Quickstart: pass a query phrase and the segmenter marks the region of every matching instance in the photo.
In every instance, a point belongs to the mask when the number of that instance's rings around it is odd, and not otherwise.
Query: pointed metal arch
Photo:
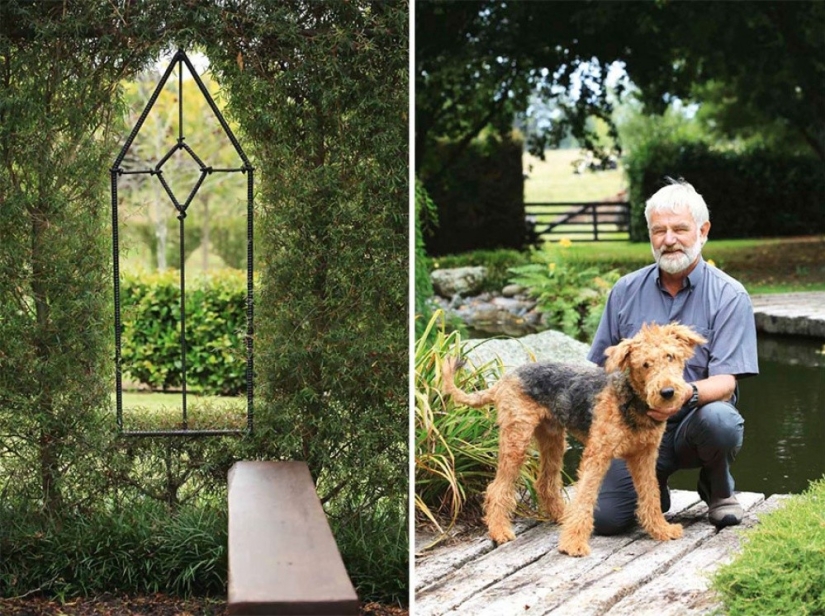
[[[253,264],[254,168],[187,55],[181,48],[174,55],[110,169],[112,216],[114,294],[116,398],[116,419],[119,433],[125,436],[197,436],[249,434],[254,428],[253,405],[254,356],[253,351],[254,321]],[[246,356],[246,384],[247,414],[245,430],[231,429],[205,430],[188,428],[187,403],[187,350],[186,333],[184,228],[187,209],[191,203],[207,176],[215,173],[241,173],[247,176],[247,233]],[[182,428],[175,430],[126,430],[123,424],[123,411],[120,280],[118,218],[118,180],[122,175],[146,174],[157,177],[178,214],[180,239],[180,287],[182,398]],[[184,64],[242,162],[238,168],[215,168],[206,165],[186,142],[183,130],[183,66]],[[178,68],[178,138],[167,153],[153,167],[129,171],[122,167],[125,157],[176,67]],[[163,176],[163,166],[179,150],[185,151],[200,168],[200,176],[185,200],[179,200]]]

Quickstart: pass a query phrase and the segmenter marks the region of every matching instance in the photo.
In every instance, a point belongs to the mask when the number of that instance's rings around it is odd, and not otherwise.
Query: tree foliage
[[[143,42],[153,31],[151,11],[125,23],[114,6],[90,1],[41,5],[28,2],[4,1],[0,15],[0,243],[0,432],[0,462],[4,471],[3,492],[19,493],[52,514],[89,494],[65,489],[65,477],[90,471],[85,461],[95,446],[93,425],[97,411],[107,405],[111,366],[108,353],[111,330],[109,319],[110,274],[107,264],[106,170],[119,81],[147,60],[152,46]],[[138,28],[144,35],[127,44]]]
[[[596,144],[586,125],[590,115],[609,119],[613,99],[608,95],[606,66],[620,60],[649,113],[661,113],[675,97],[702,102],[712,90],[718,128],[729,135],[784,127],[789,138],[802,141],[820,158],[825,157],[825,121],[821,112],[825,99],[825,65],[821,62],[825,49],[825,4],[818,2],[622,2],[524,3],[487,0],[468,2],[447,0],[416,2],[416,151],[422,156],[438,136],[458,137],[467,143],[486,126],[509,127],[518,112],[529,112],[530,94],[536,89],[544,99],[553,100],[562,114],[531,137],[533,150],[558,141],[570,129],[588,148]],[[621,96],[625,85],[619,81],[614,92]]]

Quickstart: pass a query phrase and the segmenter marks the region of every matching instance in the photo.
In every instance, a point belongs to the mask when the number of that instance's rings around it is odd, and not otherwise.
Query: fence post
[[[598,232],[598,204],[592,204],[593,216],[593,229],[594,241],[599,241]]]

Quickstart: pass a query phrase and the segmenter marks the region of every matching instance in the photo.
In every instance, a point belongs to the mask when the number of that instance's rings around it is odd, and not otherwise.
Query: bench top
[[[284,461],[241,461],[232,466],[228,476],[229,519],[228,524],[228,612],[232,615],[335,615],[358,614],[358,599],[347,573],[307,466],[304,462]]]

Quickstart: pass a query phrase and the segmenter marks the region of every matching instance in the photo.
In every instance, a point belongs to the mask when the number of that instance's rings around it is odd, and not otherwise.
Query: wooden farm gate
[[[554,241],[566,238],[572,241],[629,241],[630,206],[629,202],[534,202],[525,204],[525,212],[528,225],[533,228],[537,242]]]

